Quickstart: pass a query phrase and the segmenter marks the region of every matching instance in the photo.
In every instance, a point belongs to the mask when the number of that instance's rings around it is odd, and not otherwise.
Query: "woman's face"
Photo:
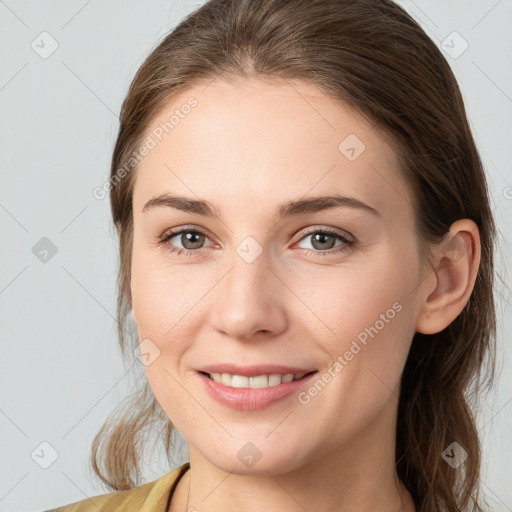
[[[138,168],[133,198],[134,228],[131,284],[133,312],[145,358],[147,377],[159,404],[188,442],[213,464],[229,472],[285,472],[348,450],[377,450],[393,441],[400,378],[414,332],[420,302],[435,280],[421,276],[411,194],[400,177],[396,156],[373,126],[353,111],[321,93],[315,86],[300,82],[266,84],[253,77],[234,84],[219,80],[194,86],[173,99],[153,122],[144,139],[149,150]],[[249,379],[223,380],[231,386],[215,384],[199,371],[216,364],[237,365],[239,375],[286,374],[287,368],[247,368],[256,365],[277,365],[318,372],[296,383],[280,384],[269,389],[243,390],[232,385],[248,386]],[[183,201],[148,201],[164,195],[187,198]],[[220,400],[208,391],[210,387],[226,391],[226,400]],[[346,199],[306,203],[324,196],[342,196]],[[203,200],[216,215],[206,215],[206,208],[194,203]],[[265,384],[265,378],[251,381],[254,385]],[[170,230],[185,232],[170,236]]]

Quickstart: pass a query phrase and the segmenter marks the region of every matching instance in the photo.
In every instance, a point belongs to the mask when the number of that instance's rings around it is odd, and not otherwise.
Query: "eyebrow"
[[[338,207],[346,207],[363,210],[379,217],[381,216],[377,210],[356,198],[338,195],[329,195],[325,196],[311,197],[292,201],[288,201],[278,206],[277,211],[277,216],[281,219],[288,217],[296,216],[307,213],[315,213],[321,211]],[[218,212],[208,201],[194,199],[181,196],[166,194],[162,194],[152,198],[145,203],[141,213],[143,213],[153,208],[164,206],[207,217],[219,217]]]

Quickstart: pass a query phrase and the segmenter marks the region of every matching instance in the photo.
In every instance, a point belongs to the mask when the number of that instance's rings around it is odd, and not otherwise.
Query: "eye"
[[[159,241],[159,245],[163,246],[169,251],[178,255],[184,254],[189,256],[201,249],[205,239],[208,236],[203,231],[196,228],[193,229],[185,227],[183,228],[172,230],[165,233]],[[175,238],[177,238],[178,243],[182,244],[185,248],[176,247],[170,241]]]
[[[317,256],[331,255],[336,253],[340,253],[351,248],[355,245],[355,241],[349,238],[344,234],[332,228],[317,229],[306,232],[302,232],[302,237],[296,244],[312,236],[312,242],[313,250],[305,248],[306,254]],[[205,232],[197,228],[183,227],[166,232],[159,240],[158,244],[163,246],[167,251],[181,255],[191,256],[198,252],[198,250],[203,248],[204,241],[208,238]],[[177,243],[182,244],[183,248],[174,246]],[[336,240],[342,243],[336,246]],[[170,242],[175,238],[178,239],[173,243]]]
[[[355,241],[336,230],[331,228],[319,228],[302,233],[302,237],[298,243],[311,237],[311,244],[314,250],[306,249],[306,254],[311,254],[315,256],[325,256],[340,253],[349,249],[355,245]],[[340,245],[335,246],[336,240],[342,241]]]

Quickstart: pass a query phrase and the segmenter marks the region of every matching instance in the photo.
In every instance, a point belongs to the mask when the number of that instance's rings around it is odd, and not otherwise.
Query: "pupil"
[[[182,235],[182,242],[185,247],[193,249],[198,248],[197,245],[200,245],[204,236],[200,233],[195,233],[189,232]],[[320,244],[320,249],[327,247],[321,247],[321,246],[326,244],[327,239],[328,248],[333,248],[334,239],[331,235],[318,233],[313,237],[313,244],[315,247]],[[188,242],[192,244],[192,247],[187,247]],[[328,244],[330,238],[331,244]]]
[[[182,240],[183,246],[189,249],[199,248],[195,246],[200,242],[201,242],[201,237],[205,236],[199,233],[189,233],[191,232],[183,234],[182,236]],[[186,245],[190,242],[192,243],[192,247]],[[194,242],[194,237],[198,237],[199,239]]]
[[[325,244],[325,240],[327,237],[327,239],[331,238],[331,243],[328,248],[332,248],[333,246],[334,238],[327,234],[323,234],[319,233],[320,234],[316,234],[313,238],[313,245],[317,248],[315,244],[320,238],[320,244]],[[323,248],[325,249],[327,247],[319,247],[319,248]]]

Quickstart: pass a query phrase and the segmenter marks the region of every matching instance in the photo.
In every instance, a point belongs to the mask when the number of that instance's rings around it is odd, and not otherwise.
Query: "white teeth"
[[[273,374],[268,377],[268,385],[271,386],[275,386],[281,384],[281,375],[279,374]]]
[[[279,385],[282,383],[287,383],[301,378],[306,374],[287,374],[283,375],[279,374],[263,375],[250,377],[239,375],[233,375],[225,373],[211,373],[210,375],[211,379],[218,383],[231,387],[240,388],[264,388]]]
[[[262,376],[253,376],[248,378],[248,384],[244,387],[257,388],[261,388],[268,387],[269,385],[269,377],[265,375],[260,375]]]
[[[235,375],[234,374],[231,378],[231,386],[234,387],[238,388],[243,387],[249,387],[249,378],[245,376]]]

